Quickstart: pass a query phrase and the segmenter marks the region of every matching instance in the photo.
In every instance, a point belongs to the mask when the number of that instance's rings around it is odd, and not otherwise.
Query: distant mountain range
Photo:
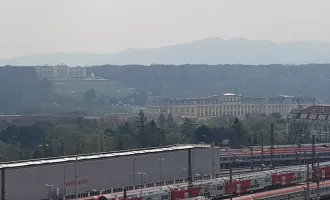
[[[42,54],[18,57],[0,60],[0,65],[46,65],[56,65],[62,63],[72,66],[84,66],[110,64],[116,65],[137,64],[145,65],[158,64],[172,64],[176,65],[185,64],[249,64],[253,65],[264,64],[294,64],[317,63],[330,63],[330,42],[309,42],[305,41],[299,42],[277,43],[261,40],[234,39],[226,40],[219,38],[210,38],[187,43],[142,50],[136,49],[131,49],[112,54],[69,53],[64,53]]]

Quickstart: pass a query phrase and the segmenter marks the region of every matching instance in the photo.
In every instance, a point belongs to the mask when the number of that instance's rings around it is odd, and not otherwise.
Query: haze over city
[[[83,53],[112,53],[131,48],[151,48],[178,44],[213,37],[217,37],[225,39],[238,38],[246,38],[252,40],[268,40],[276,42],[283,42],[307,40],[330,41],[330,29],[328,25],[330,1],[324,0],[280,0],[274,1],[252,0],[247,1],[233,0],[210,0],[206,1],[176,0],[141,0],[137,1],[123,0],[99,0],[95,1],[81,0],[58,0],[54,1],[34,0],[27,1],[23,0],[1,0],[0,5],[0,47],[0,59],[36,54],[68,52]]]
[[[0,200],[220,200],[252,200],[289,199],[302,200],[329,199],[330,189],[330,0],[110,0],[0,0]]]

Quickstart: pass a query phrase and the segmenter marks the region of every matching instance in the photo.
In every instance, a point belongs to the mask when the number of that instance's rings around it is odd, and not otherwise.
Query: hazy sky
[[[0,0],[0,58],[7,58],[17,56],[41,53],[67,52],[111,53],[130,48],[147,48],[182,43],[209,37],[220,37],[226,39],[235,38],[264,39],[278,42],[302,40],[323,40],[330,41],[330,0]]]

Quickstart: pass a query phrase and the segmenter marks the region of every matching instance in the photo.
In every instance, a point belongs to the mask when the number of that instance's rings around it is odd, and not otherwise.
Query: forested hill
[[[127,85],[148,92],[155,96],[172,96],[181,97],[204,96],[226,92],[232,92],[250,96],[273,96],[279,94],[299,95],[313,97],[325,102],[330,102],[329,84],[330,82],[330,64],[309,64],[307,65],[261,65],[257,66],[233,65],[182,65],[178,66],[168,65],[155,65],[149,66],[133,65],[117,66],[109,65],[89,67],[89,72],[101,77],[108,78],[124,82]]]

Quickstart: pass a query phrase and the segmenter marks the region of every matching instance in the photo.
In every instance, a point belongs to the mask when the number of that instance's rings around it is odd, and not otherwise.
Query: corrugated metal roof
[[[30,160],[13,162],[3,163],[0,164],[0,169],[7,168],[14,168],[30,166],[37,165],[49,164],[60,163],[68,162],[78,160],[78,161],[83,160],[88,160],[106,158],[117,157],[133,155],[145,154],[159,152],[175,151],[177,150],[192,149],[195,147],[191,146],[185,145],[183,146],[177,146],[169,147],[157,148],[138,150],[129,151],[117,152],[104,153],[74,156],[62,157],[49,159],[45,158],[46,159]]]

